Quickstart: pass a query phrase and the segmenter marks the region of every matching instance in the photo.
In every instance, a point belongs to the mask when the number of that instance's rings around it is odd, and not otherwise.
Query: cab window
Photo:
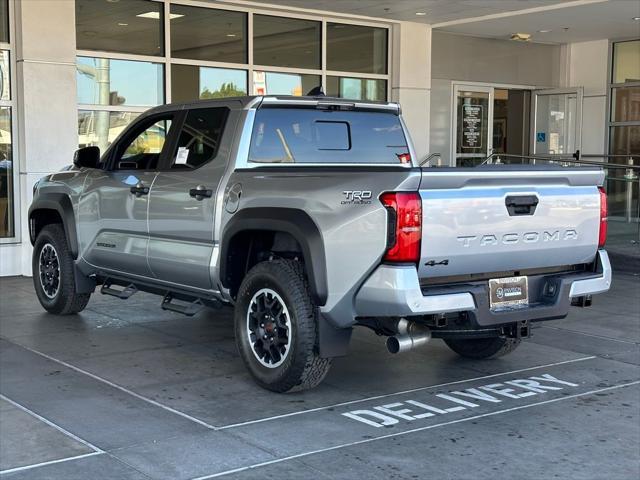
[[[114,170],[154,170],[158,168],[160,158],[164,148],[173,120],[173,115],[168,115],[165,117],[156,117],[145,122],[134,128],[131,133],[122,140],[121,144],[117,150],[113,167]]]
[[[229,108],[223,107],[216,108],[204,108],[189,110],[181,130],[178,140],[176,151],[171,162],[171,170],[195,169],[213,160],[217,155]]]

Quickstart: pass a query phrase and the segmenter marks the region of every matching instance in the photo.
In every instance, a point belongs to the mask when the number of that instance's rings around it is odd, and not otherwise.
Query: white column
[[[410,132],[418,158],[426,155],[429,151],[429,122],[431,79],[431,27],[423,24],[408,22],[401,22],[393,27],[392,56],[392,100],[400,103],[402,108],[403,116]]]
[[[14,90],[17,94],[17,127],[18,135],[16,149],[18,156],[20,176],[20,204],[21,248],[0,249],[1,262],[20,256],[20,274],[31,275],[31,246],[29,241],[27,215],[32,198],[32,185],[41,177],[71,163],[73,153],[77,146],[77,114],[75,58],[76,53],[75,34],[75,0],[52,0],[22,1],[16,0],[15,5],[16,33],[15,46],[17,69]]]

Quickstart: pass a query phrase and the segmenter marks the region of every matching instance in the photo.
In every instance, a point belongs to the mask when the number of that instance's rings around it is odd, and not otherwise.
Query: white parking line
[[[104,453],[104,451],[98,447],[72,433],[60,426],[11,399],[0,393],[0,399],[1,399],[9,403],[15,407],[59,431],[65,435],[95,451],[93,453]]]
[[[258,463],[192,479],[193,480],[206,480],[219,477],[280,463],[287,461],[358,445],[369,443],[385,439],[398,437],[413,433],[470,421],[529,408],[558,402],[618,389],[640,384],[640,380],[632,382],[626,383],[589,391],[572,395],[569,395],[535,403],[509,408],[465,418],[450,421],[385,435],[373,438],[369,438],[357,441],[311,451]]]
[[[154,400],[137,393],[108,380],[66,362],[25,346],[12,342],[16,345],[42,357],[71,369],[77,372],[88,376],[109,386],[119,390],[147,403],[184,418],[212,430],[216,430],[217,428],[210,424],[192,416],[168,406],[162,404]]]
[[[69,461],[76,460],[93,456],[104,454],[106,452],[99,451],[101,452],[93,452],[81,455],[54,460],[15,468],[0,471],[0,475],[2,475],[36,468],[54,464],[61,463]]]
[[[453,381],[445,383],[427,386],[386,394],[379,395],[315,408],[284,414],[258,419],[217,427],[217,430],[225,430],[244,426],[298,415],[339,407],[400,395],[463,383],[481,380],[539,369],[589,360],[596,358],[596,356],[589,356],[569,360],[504,372],[478,377]]]

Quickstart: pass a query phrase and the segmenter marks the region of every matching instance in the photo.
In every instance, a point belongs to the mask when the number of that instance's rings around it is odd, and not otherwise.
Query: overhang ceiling
[[[226,0],[232,3],[258,6],[262,5],[284,9],[291,8],[330,12],[385,20],[418,22],[432,25],[435,29],[458,34],[507,39],[513,32],[531,33],[533,42],[552,43],[567,43],[608,38],[640,37],[640,22],[632,19],[640,16],[640,0],[394,0],[255,0],[246,2]],[[544,34],[539,30],[552,30]],[[425,13],[421,17],[415,13]]]

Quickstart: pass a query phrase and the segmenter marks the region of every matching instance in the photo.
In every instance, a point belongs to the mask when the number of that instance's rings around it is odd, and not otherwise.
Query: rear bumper
[[[611,268],[607,252],[600,249],[597,254],[595,272],[578,272],[533,276],[529,276],[529,290],[530,302],[529,306],[499,311],[492,311],[489,305],[488,288],[486,281],[421,288],[415,267],[384,265],[379,266],[367,280],[357,294],[355,300],[355,309],[357,317],[400,317],[430,315],[457,312],[467,312],[473,322],[480,326],[495,325],[527,320],[547,320],[561,318],[567,315],[572,299],[604,292],[611,287]]]

